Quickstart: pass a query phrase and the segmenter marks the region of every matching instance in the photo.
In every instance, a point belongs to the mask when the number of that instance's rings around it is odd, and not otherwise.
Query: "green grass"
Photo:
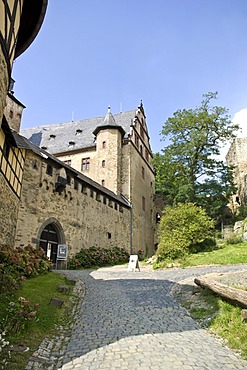
[[[176,298],[190,313],[193,318],[199,322],[202,326],[206,327],[211,331],[226,340],[228,345],[234,349],[239,350],[244,358],[247,359],[247,324],[241,320],[241,308],[226,301],[207,289],[201,290],[201,292],[191,296],[191,299],[185,296],[183,291]],[[211,251],[196,253],[198,254],[190,254],[181,260],[169,261],[164,261],[158,264],[157,268],[167,266],[167,263],[180,264],[181,267],[205,265],[212,265],[216,264],[221,265],[236,264],[247,263],[247,242],[236,244],[227,244]],[[247,286],[241,289],[247,290]]]
[[[185,307],[196,321],[204,327],[206,327],[214,334],[225,339],[228,346],[235,350],[238,350],[241,354],[243,358],[247,359],[247,324],[241,320],[241,308],[231,304],[222,299],[206,288],[199,293],[197,293],[193,301],[182,301],[177,298],[181,305]]]
[[[232,244],[224,245],[218,248],[211,251],[200,252],[194,254],[190,254],[186,256],[182,259],[174,260],[168,260],[157,263],[153,268],[162,268],[166,267],[169,263],[178,264],[182,267],[217,264],[221,265],[236,264],[247,263],[247,242],[243,242],[238,244]]]
[[[219,306],[220,310],[219,315],[216,316],[210,325],[210,329],[216,332],[217,334],[226,339],[230,347],[240,351],[245,359],[247,359],[247,328],[246,323],[241,321],[241,307],[234,306],[229,303],[219,300]]]
[[[17,345],[26,346],[31,349],[27,352],[11,352],[11,357],[8,364],[4,369],[11,370],[23,370],[29,358],[46,336],[56,334],[56,325],[62,324],[64,317],[68,318],[69,304],[69,300],[72,290],[71,288],[69,294],[65,294],[59,293],[57,289],[59,285],[68,285],[68,284],[63,275],[51,272],[48,274],[25,280],[22,288],[10,296],[1,296],[0,303],[0,322],[2,323],[7,314],[8,306],[10,301],[16,302],[20,296],[29,301],[40,304],[37,314],[38,321],[32,320],[28,328],[15,335],[10,335],[6,338],[10,343],[10,345]],[[65,302],[60,309],[54,306],[49,304],[51,297],[61,298]],[[6,359],[6,353],[4,350],[0,355],[0,361],[5,357]]]

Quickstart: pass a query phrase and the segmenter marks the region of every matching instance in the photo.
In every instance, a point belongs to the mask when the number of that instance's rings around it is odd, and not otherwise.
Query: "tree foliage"
[[[217,98],[217,92],[203,95],[203,99],[200,106],[194,109],[176,111],[171,118],[168,118],[163,127],[161,133],[164,140],[169,140],[169,145],[162,150],[162,153],[158,153],[154,155],[154,164],[156,172],[156,191],[165,197],[167,204],[176,204],[179,202],[193,202],[206,208],[208,213],[216,219],[220,217],[228,201],[229,196],[233,193],[235,189],[233,185],[232,170],[223,161],[218,159],[220,154],[221,147],[235,137],[235,133],[239,128],[237,124],[232,124],[226,108],[217,106],[211,106],[211,100]]]
[[[175,206],[169,206],[165,208],[159,226],[159,243],[157,252],[158,260],[171,259],[182,257],[187,253],[196,251],[202,247],[206,241],[213,237],[214,222],[206,213],[202,208],[197,206],[192,203],[188,203],[184,204],[180,203]]]

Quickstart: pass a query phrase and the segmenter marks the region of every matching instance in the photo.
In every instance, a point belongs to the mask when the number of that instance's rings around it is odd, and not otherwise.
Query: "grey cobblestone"
[[[76,271],[62,272],[74,279],[84,282],[86,287],[85,297],[78,308],[75,321],[69,340],[63,350],[62,360],[50,369],[71,370],[125,369],[158,370],[225,370],[236,369],[247,370],[247,361],[242,360],[238,355],[226,347],[216,338],[200,327],[176,301],[171,294],[171,289],[182,280],[210,273],[232,272],[246,269],[246,265],[239,266],[211,266],[196,268],[163,270],[157,271],[127,272],[125,267],[105,268],[93,271]]]

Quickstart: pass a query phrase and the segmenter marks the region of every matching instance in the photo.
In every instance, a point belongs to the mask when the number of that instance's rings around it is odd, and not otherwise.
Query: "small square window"
[[[65,160],[64,163],[70,166],[71,166],[71,160]]]

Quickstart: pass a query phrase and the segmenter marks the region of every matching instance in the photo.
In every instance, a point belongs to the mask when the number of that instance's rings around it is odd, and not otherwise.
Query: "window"
[[[157,213],[156,216],[156,223],[160,223],[160,221],[161,217],[159,213]]]
[[[145,202],[145,197],[142,196],[142,209],[144,212],[146,207]]]
[[[13,112],[14,111],[10,110],[9,115],[10,118],[13,118]]]
[[[74,189],[77,190],[78,190],[78,182],[75,178],[74,180]]]
[[[81,188],[81,193],[85,194],[86,196],[87,194],[87,188],[84,183],[83,185],[82,183]]]
[[[140,151],[142,157],[143,155],[143,148],[141,144],[140,146]]]
[[[82,160],[81,169],[82,171],[89,170],[90,166],[90,158],[83,158]]]
[[[106,161],[104,160],[102,160],[102,166],[104,169],[106,165]]]
[[[145,177],[145,170],[143,166],[142,167],[142,178],[144,181]]]
[[[3,154],[6,160],[8,160],[10,150],[10,146],[7,140],[5,139],[4,145],[3,148]]]
[[[53,172],[53,170],[52,166],[48,164],[47,167],[46,173],[51,176],[52,176]]]
[[[135,144],[137,147],[138,149],[139,147],[139,138],[137,134],[135,134]]]
[[[37,160],[33,160],[33,168],[36,169],[38,168],[38,164]]]
[[[103,141],[102,144],[102,148],[105,149],[106,147],[106,141]]]
[[[108,235],[108,239],[111,239],[111,233],[108,232],[107,235]]]
[[[64,163],[70,166],[71,166],[71,160],[65,160]]]
[[[144,139],[144,130],[142,126],[140,126],[140,134],[143,139]]]
[[[149,154],[147,149],[145,149],[145,157],[148,162],[149,160]]]
[[[71,185],[71,176],[67,175],[67,184],[70,185]]]
[[[104,178],[101,182],[101,185],[104,186],[105,186],[105,182]]]

